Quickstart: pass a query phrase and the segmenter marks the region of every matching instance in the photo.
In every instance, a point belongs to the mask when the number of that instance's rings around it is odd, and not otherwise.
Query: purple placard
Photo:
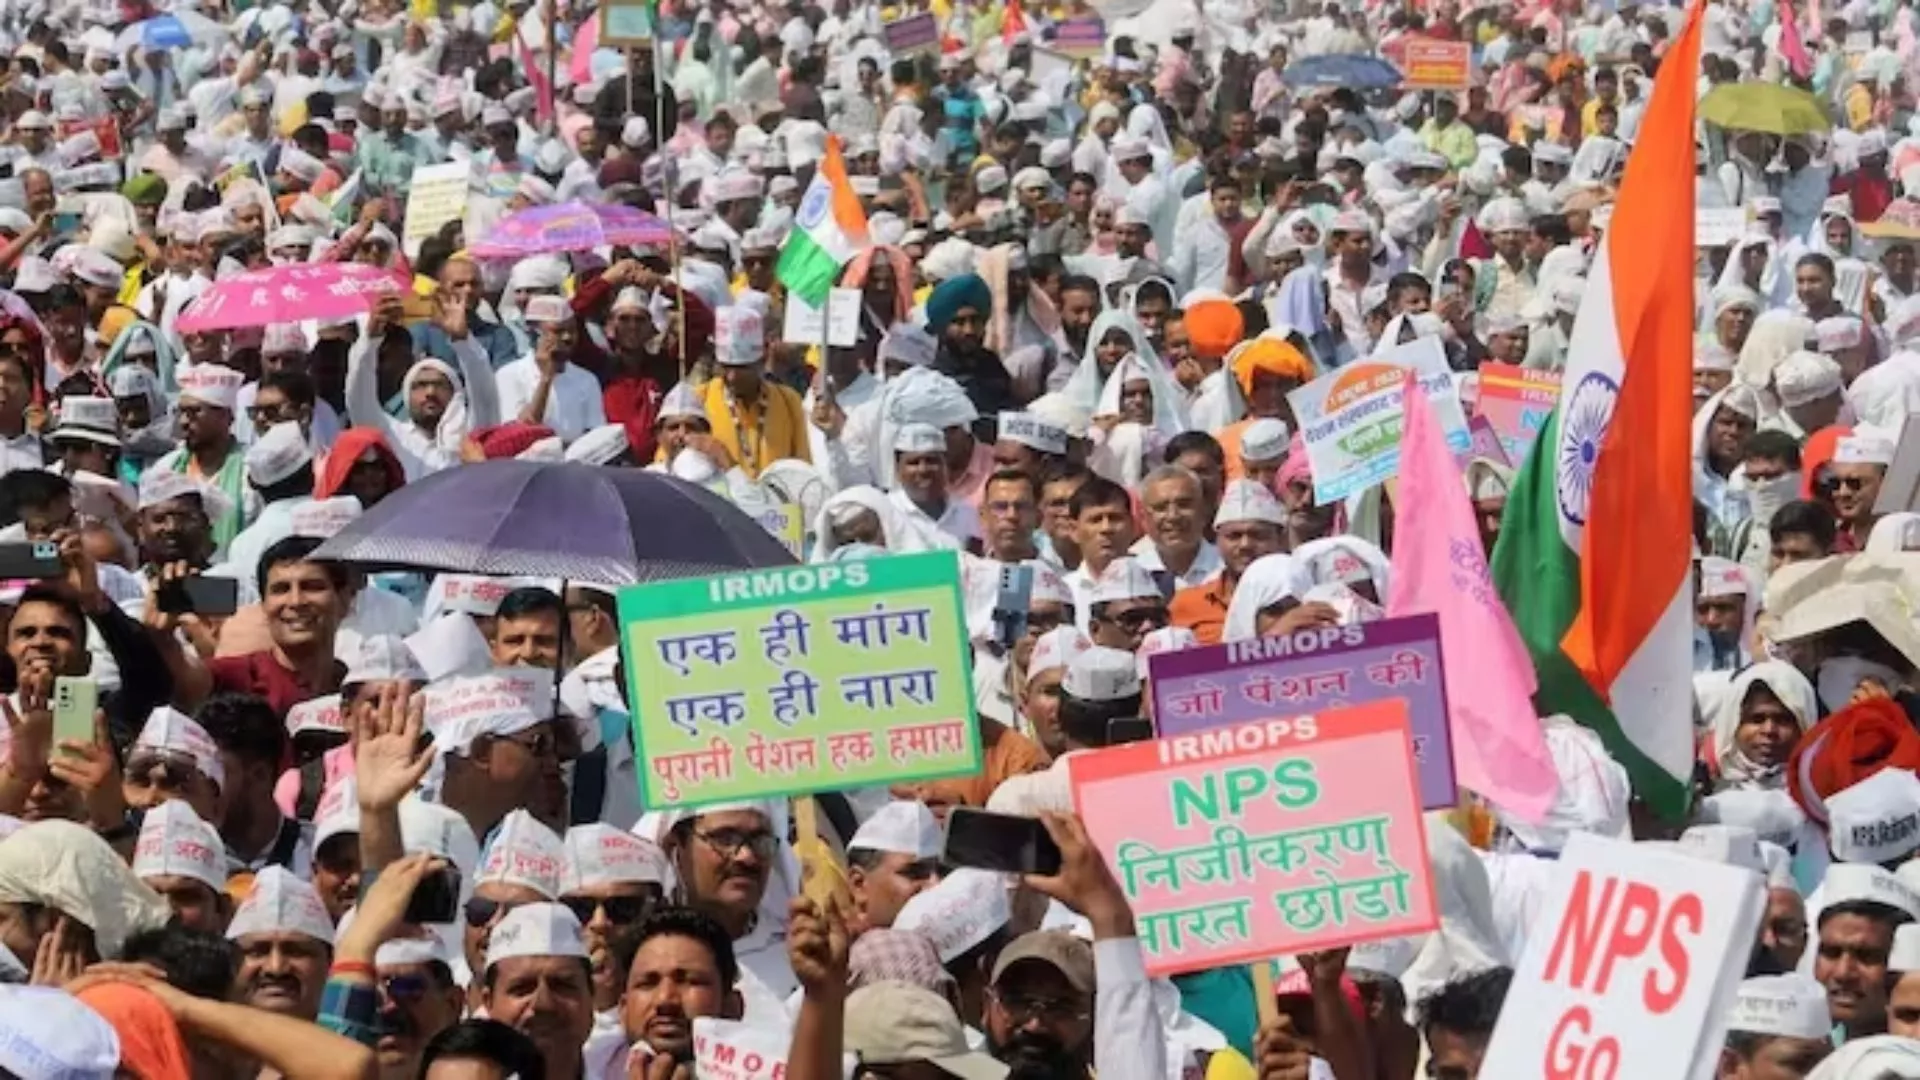
[[[1402,697],[1408,704],[1422,806],[1429,809],[1456,806],[1457,793],[1452,759],[1437,616],[1422,614],[1353,625],[1305,630],[1287,635],[1154,654],[1148,658],[1155,723],[1161,738],[1232,725]]]

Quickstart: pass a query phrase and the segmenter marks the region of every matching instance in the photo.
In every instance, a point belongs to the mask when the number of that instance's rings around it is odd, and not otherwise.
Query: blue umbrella
[[[627,468],[501,460],[449,468],[398,489],[322,546],[315,555],[378,569],[406,568],[505,576],[539,576],[612,585],[713,574],[731,570],[792,564],[793,558],[777,539],[725,497],[663,473]]]
[[[151,50],[185,49],[193,45],[227,37],[231,32],[223,25],[195,12],[185,11],[163,14],[131,25],[122,30],[116,40],[116,49],[122,52],[136,46]]]
[[[1309,56],[1292,64],[1281,73],[1282,81],[1295,88],[1347,86],[1360,91],[1376,90],[1397,86],[1403,79],[1402,73],[1390,62],[1375,56],[1359,54]]]

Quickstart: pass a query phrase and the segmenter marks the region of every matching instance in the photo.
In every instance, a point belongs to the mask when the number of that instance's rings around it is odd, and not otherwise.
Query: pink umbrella
[[[664,220],[636,208],[617,204],[587,204],[576,201],[554,205],[529,207],[499,220],[485,238],[470,247],[469,252],[479,258],[519,258],[539,254],[567,251],[584,251],[608,245],[642,246],[667,244],[670,229]]]
[[[314,319],[329,320],[349,318],[368,312],[380,297],[403,294],[410,284],[400,272],[364,264],[335,262],[281,266],[246,272],[214,283],[183,309],[175,323],[180,332],[256,327]]]

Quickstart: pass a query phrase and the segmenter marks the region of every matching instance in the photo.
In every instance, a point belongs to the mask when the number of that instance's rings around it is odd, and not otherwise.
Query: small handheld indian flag
[[[815,308],[825,305],[842,267],[869,244],[867,220],[848,179],[838,137],[829,135],[825,154],[798,208],[795,224],[781,249],[775,276],[790,292]]]

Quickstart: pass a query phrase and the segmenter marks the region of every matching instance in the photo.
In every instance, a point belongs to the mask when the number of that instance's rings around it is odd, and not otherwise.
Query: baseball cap
[[[961,1080],[1005,1080],[1009,1067],[984,1052],[969,1050],[963,1024],[947,1001],[928,989],[904,983],[883,981],[853,990],[846,1002],[844,1047],[863,1062],[878,1065],[924,1061]]]
[[[1048,965],[1060,972],[1075,990],[1089,994],[1095,990],[1095,971],[1091,945],[1065,930],[1039,930],[1030,932],[1014,940],[999,955],[993,968],[991,984],[998,985],[1014,965],[1024,962],[1033,962]]]

